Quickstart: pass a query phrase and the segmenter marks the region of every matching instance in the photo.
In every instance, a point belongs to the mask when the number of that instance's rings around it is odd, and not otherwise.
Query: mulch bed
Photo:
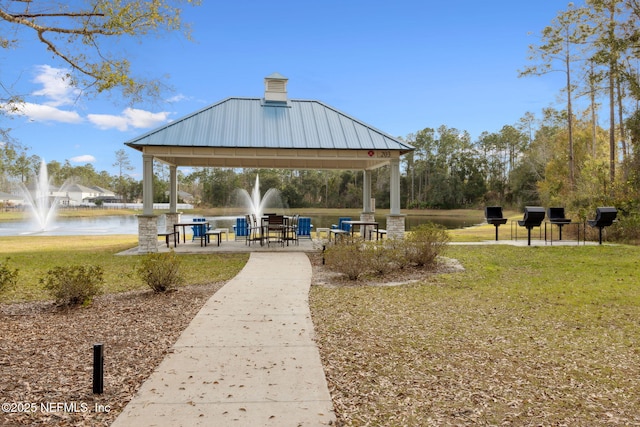
[[[176,291],[164,294],[155,294],[150,291],[138,291],[98,297],[89,307],[60,309],[51,302],[40,302],[0,305],[0,321],[2,325],[2,338],[0,342],[0,402],[4,411],[0,418],[0,425],[109,426],[132,398],[143,382],[163,359],[179,336],[202,306],[224,283],[183,287]],[[93,345],[99,343],[104,345],[104,393],[93,395]]]

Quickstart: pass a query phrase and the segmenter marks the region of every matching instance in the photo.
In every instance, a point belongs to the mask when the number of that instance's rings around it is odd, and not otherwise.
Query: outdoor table
[[[343,224],[347,224],[351,225],[351,236],[353,240],[354,228],[355,225],[359,226],[362,237],[366,240],[366,227],[371,226],[375,228],[376,234],[376,241],[379,237],[378,230],[379,223],[374,221],[359,221],[353,220],[355,221],[343,221]]]
[[[269,216],[263,216],[261,220],[261,245],[263,245],[265,240],[269,245],[270,233],[272,231],[276,231],[276,234],[281,234],[280,238],[284,244],[285,239],[285,235],[291,216],[282,215],[283,219],[283,223],[275,225],[269,223]]]
[[[173,224],[174,230],[175,233],[179,227],[182,227],[183,243],[186,243],[186,227],[198,226],[202,227],[200,235],[204,236],[209,227],[209,221],[202,222],[183,222]],[[202,236],[201,238],[201,247],[202,245]]]

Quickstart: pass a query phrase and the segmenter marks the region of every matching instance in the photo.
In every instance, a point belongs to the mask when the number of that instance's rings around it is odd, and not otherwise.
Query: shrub
[[[386,253],[386,256],[392,264],[396,269],[403,269],[411,265],[413,263],[406,256],[407,249],[406,248],[407,243],[406,243],[405,239],[394,238],[390,238],[384,241],[384,249]]]
[[[399,255],[400,246],[395,245],[396,239],[389,239],[386,241],[374,241],[366,242],[363,247],[363,256],[365,257],[366,263],[369,269],[378,275],[383,276],[399,268],[401,263],[397,262],[403,257]]]
[[[608,227],[605,231],[607,238],[616,241],[634,244],[640,242],[640,214],[634,212],[626,215],[619,213],[618,216],[618,220],[612,227]]]
[[[430,268],[435,265],[437,256],[443,253],[450,239],[446,230],[443,226],[430,223],[426,223],[418,226],[407,235],[405,239],[405,254],[408,260],[418,266]]]
[[[180,269],[181,262],[178,256],[174,251],[164,253],[151,253],[144,256],[142,261],[137,268],[138,276],[155,292],[165,292],[174,289],[185,281]]]
[[[48,271],[46,277],[40,279],[40,283],[48,290],[49,290],[59,305],[72,305],[87,304],[91,302],[94,296],[100,294],[103,281],[103,269],[99,266],[89,266],[75,265],[77,266],[57,267]]]
[[[368,271],[369,265],[366,252],[360,242],[350,242],[343,238],[344,241],[332,245],[327,248],[324,255],[326,264],[328,268],[344,275],[351,280],[357,280],[360,275]]]
[[[8,265],[10,258],[7,258],[4,262],[0,262],[0,293],[4,290],[9,286],[16,286],[19,272],[19,270],[17,269],[12,270]]]

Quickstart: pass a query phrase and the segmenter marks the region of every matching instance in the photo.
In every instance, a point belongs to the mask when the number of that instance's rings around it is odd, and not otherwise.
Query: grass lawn
[[[339,418],[346,425],[402,426],[407,425],[634,425],[640,424],[640,275],[640,247],[619,246],[528,247],[496,246],[450,246],[446,256],[459,259],[466,272],[436,275],[421,283],[394,287],[349,286],[332,288],[314,286],[309,297],[322,357]]]
[[[51,299],[49,295],[39,283],[39,279],[46,276],[47,271],[57,266],[82,265],[99,265],[104,269],[105,293],[119,292],[137,289],[143,289],[147,286],[137,276],[134,271],[137,264],[140,260],[140,256],[119,256],[115,254],[137,245],[137,236],[125,235],[113,235],[109,236],[32,236],[0,237],[0,261],[6,262],[10,269],[19,268],[19,278],[17,286],[0,291],[0,302],[6,303],[35,300]],[[182,256],[182,265],[186,280],[185,284],[191,285],[225,281],[235,276],[248,260],[248,254],[204,254]]]

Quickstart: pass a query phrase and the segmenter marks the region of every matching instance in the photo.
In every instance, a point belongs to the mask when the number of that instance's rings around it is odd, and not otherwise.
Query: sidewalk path
[[[173,350],[144,383],[138,393],[114,422],[113,427],[140,426],[321,426],[335,423],[335,416],[314,335],[308,301],[312,270],[307,256],[303,253],[252,253],[244,269],[206,303],[177,341]]]

